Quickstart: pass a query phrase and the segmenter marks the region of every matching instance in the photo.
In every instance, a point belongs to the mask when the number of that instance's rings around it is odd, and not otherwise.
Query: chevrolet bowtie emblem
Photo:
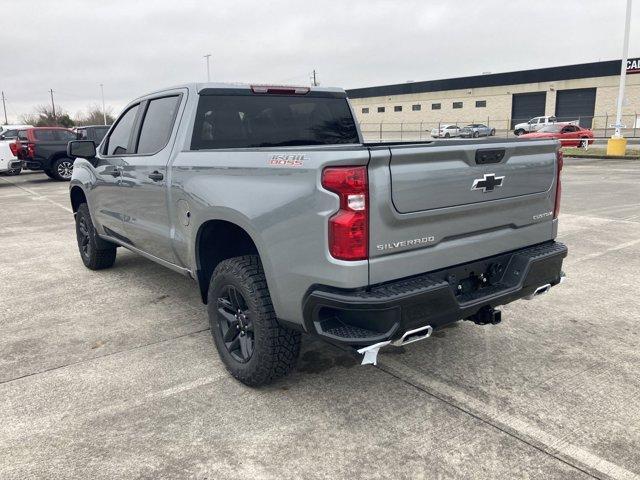
[[[488,174],[484,174],[483,179],[475,179],[471,188],[471,190],[482,190],[484,193],[492,191],[496,188],[501,187],[503,183],[504,176],[497,177],[492,173]]]

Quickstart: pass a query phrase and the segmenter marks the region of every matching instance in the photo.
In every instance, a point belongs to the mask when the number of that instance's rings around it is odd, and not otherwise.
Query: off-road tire
[[[79,251],[82,260],[85,266],[92,270],[99,270],[109,268],[114,264],[116,257],[117,247],[116,245],[98,237],[97,233],[91,219],[88,207],[86,203],[82,203],[79,207],[75,215],[76,223],[76,233]]]
[[[51,168],[51,173],[50,177],[58,181],[69,181],[71,178],[74,160],[67,157],[62,157],[57,159],[52,163]]]
[[[233,377],[248,386],[255,387],[268,384],[277,378],[284,376],[294,367],[300,351],[300,333],[280,325],[275,314],[261,262],[257,255],[247,255],[224,260],[216,267],[211,278],[208,291],[208,314],[212,336],[222,362]],[[227,320],[219,311],[221,298],[230,286],[242,295],[246,308],[246,313],[252,325],[251,329],[253,349],[249,359],[243,362],[235,357],[225,343],[222,324]]]

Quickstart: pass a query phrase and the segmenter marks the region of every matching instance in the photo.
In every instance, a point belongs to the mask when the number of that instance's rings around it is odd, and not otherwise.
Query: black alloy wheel
[[[218,325],[226,348],[230,355],[237,361],[241,363],[245,363],[249,361],[253,354],[255,345],[253,324],[250,312],[246,301],[241,292],[234,285],[226,285],[222,289],[217,300],[218,320]]]
[[[77,236],[78,243],[81,255],[85,261],[89,262],[90,254],[90,239],[91,241],[89,226],[87,223],[87,218],[84,216],[80,216],[78,219]]]

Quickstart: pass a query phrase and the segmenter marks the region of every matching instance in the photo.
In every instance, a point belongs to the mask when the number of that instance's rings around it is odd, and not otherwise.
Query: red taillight
[[[364,260],[368,258],[368,183],[366,166],[359,167],[331,167],[324,170],[322,176],[322,186],[328,190],[338,194],[340,201],[340,209],[329,221],[329,250],[332,257],[342,260]]]
[[[282,86],[256,85],[252,85],[251,89],[253,93],[265,94],[296,95],[304,95],[310,92],[310,87]]]
[[[32,158],[34,158],[35,154],[35,144],[33,143],[28,143],[27,145],[26,154],[27,152],[27,157]]]
[[[16,157],[18,156],[18,153],[21,147],[21,143],[17,140],[14,140],[16,141],[10,143],[9,145],[12,155]]]
[[[554,212],[553,217],[554,219],[558,218],[559,213],[560,209],[561,195],[561,173],[563,166],[563,153],[560,149],[557,152],[556,186],[556,190]]]

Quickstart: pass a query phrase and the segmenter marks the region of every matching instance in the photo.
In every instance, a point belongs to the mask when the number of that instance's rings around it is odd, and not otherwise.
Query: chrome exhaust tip
[[[536,288],[536,289],[532,294],[525,297],[523,297],[527,300],[531,300],[538,296],[548,293],[551,288],[551,284],[546,284]]]
[[[430,325],[406,331],[401,338],[393,342],[392,341],[392,345],[399,347],[428,338],[432,335],[433,329]]]

